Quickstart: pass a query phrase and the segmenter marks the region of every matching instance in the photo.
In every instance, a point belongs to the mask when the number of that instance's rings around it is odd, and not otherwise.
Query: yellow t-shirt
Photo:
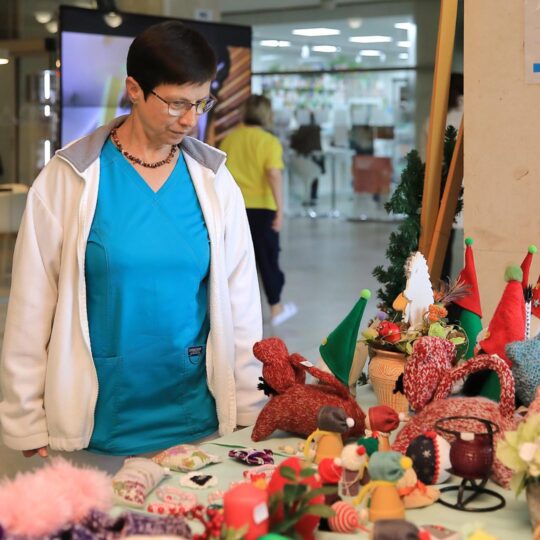
[[[282,147],[278,138],[258,126],[241,125],[224,138],[220,145],[221,149],[227,153],[227,166],[240,188],[244,198],[246,208],[276,210],[276,204],[266,175],[267,169],[283,169]]]

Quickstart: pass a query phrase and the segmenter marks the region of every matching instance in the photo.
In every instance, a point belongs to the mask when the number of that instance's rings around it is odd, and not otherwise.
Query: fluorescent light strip
[[[51,91],[51,85],[50,74],[47,70],[44,74],[44,99],[48,100],[51,96],[50,89]]]
[[[392,38],[388,36],[373,35],[371,36],[354,36],[349,38],[349,42],[360,43],[387,43],[392,42]]]
[[[51,157],[51,141],[49,140],[45,140],[44,143],[44,165],[45,165],[50,161]]]
[[[400,53],[398,56],[399,59],[403,60],[407,60],[409,58],[409,54],[407,53]]]
[[[0,65],[5,65],[9,63],[9,59],[7,58],[0,58]]]
[[[362,56],[366,56],[377,57],[382,55],[381,51],[377,50],[371,50],[367,49],[369,50],[361,50],[360,53]]]
[[[270,47],[287,47],[291,46],[291,45],[290,41],[280,40],[261,40],[260,44],[261,46]]]
[[[411,46],[411,42],[409,41],[398,41],[397,44],[397,46],[406,48],[410,48]]]
[[[416,25],[414,23],[408,22],[401,22],[394,24],[395,29],[409,30],[413,29]]]
[[[295,35],[310,37],[328,36],[335,35],[339,35],[341,31],[337,29],[325,28],[305,28],[303,29],[295,29],[291,32]]]
[[[315,45],[317,46],[312,46],[312,51],[317,52],[331,53],[338,52],[340,49],[338,47],[330,45]]]

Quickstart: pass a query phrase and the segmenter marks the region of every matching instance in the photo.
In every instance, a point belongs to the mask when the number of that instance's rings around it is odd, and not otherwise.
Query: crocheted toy
[[[339,489],[338,493],[343,497],[356,497],[360,491],[361,483],[367,483],[367,477],[365,482],[363,480],[367,475],[363,474],[367,471],[368,453],[364,446],[352,443],[345,446],[342,451],[341,456],[336,461],[342,468],[342,475],[339,484]]]
[[[404,519],[405,513],[404,505],[399,495],[396,484],[403,476],[405,471],[412,466],[412,461],[398,452],[389,451],[387,452],[376,452],[370,458],[368,469],[371,479],[369,483],[364,486],[357,497],[353,500],[353,504],[358,504],[362,502],[366,495],[370,494],[369,514],[369,520],[373,521],[391,519]]]
[[[517,421],[514,415],[514,382],[510,369],[504,360],[495,355],[479,355],[456,367],[448,369],[455,354],[454,344],[440,338],[432,337],[421,337],[415,343],[412,354],[405,366],[403,382],[406,397],[417,413],[398,434],[392,448],[404,453],[412,440],[427,431],[433,431],[436,421],[444,417],[459,416],[473,416],[490,420],[498,426],[499,430],[494,437],[495,444],[505,431],[515,429]],[[484,369],[491,369],[497,373],[501,382],[501,398],[500,405],[484,397],[467,398],[463,397],[455,397],[447,399],[455,382],[460,380],[469,374]],[[511,476],[511,471],[495,458],[492,472],[493,478],[496,482],[504,486],[508,486]],[[475,422],[468,424],[464,421],[460,421],[458,430],[463,431],[474,431]],[[442,435],[451,443],[452,437],[447,434]]]
[[[377,439],[379,443],[378,448],[379,451],[385,451],[390,450],[389,438],[391,433],[399,427],[400,423],[405,417],[404,413],[397,413],[392,407],[385,405],[378,405],[368,409],[368,413],[366,419],[366,433],[370,434]]]
[[[263,364],[263,384],[258,386],[271,396],[258,417],[251,436],[253,441],[266,440],[277,429],[307,437],[317,429],[317,416],[321,407],[329,405],[342,408],[347,416],[354,420],[354,426],[343,434],[343,438],[359,436],[364,434],[365,426],[365,415],[347,388],[331,374],[326,373],[315,367],[298,353],[290,355],[282,339],[274,337],[257,342],[253,348],[254,354]],[[319,384],[305,384],[306,372],[319,380]]]
[[[510,343],[506,347],[506,353],[512,362],[512,372],[514,376],[516,393],[521,402],[527,406],[534,400],[537,387],[540,386],[540,334],[532,339]]]
[[[450,445],[446,440],[436,433],[432,431],[428,431],[412,440],[406,451],[406,455],[412,459],[413,467],[420,481],[424,484],[431,485],[443,483],[450,477],[449,469],[451,468],[450,457]]]
[[[98,470],[78,468],[61,458],[56,458],[35,471],[17,474],[16,479],[3,481],[0,485],[0,537],[2,529],[14,535],[29,535],[36,538],[42,538],[57,531],[66,525],[79,523],[90,514],[92,509],[108,511],[112,504],[112,493],[110,479],[106,474]]]
[[[309,459],[312,440],[315,444],[315,451],[314,462],[318,464],[324,459],[329,458],[333,459],[339,456],[343,448],[342,434],[350,430],[354,425],[354,420],[346,415],[345,411],[339,407],[329,406],[324,406],[319,409],[317,417],[317,429],[307,437],[304,447],[304,458]]]
[[[418,480],[417,474],[413,468],[411,468],[406,470],[402,478],[397,482],[396,486],[398,490],[398,493],[402,499],[405,509],[422,508],[430,505],[437,501],[440,495],[439,490]]]

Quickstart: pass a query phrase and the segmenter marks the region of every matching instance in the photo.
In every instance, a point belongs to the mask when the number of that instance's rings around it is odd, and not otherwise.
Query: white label
[[[305,360],[299,363],[304,366],[310,368],[308,367],[313,367],[313,363],[307,360]]]
[[[256,506],[253,510],[253,519],[255,524],[257,525],[268,519],[269,515],[268,510],[266,503],[260,503],[260,504]]]

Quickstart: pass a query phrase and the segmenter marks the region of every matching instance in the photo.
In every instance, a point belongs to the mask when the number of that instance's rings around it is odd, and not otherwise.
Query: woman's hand
[[[280,232],[283,222],[283,213],[282,211],[278,209],[274,218],[272,225],[272,229],[277,232]]]
[[[22,451],[24,457],[31,457],[36,454],[43,458],[47,458],[48,456],[48,451],[47,446],[36,449]]]

